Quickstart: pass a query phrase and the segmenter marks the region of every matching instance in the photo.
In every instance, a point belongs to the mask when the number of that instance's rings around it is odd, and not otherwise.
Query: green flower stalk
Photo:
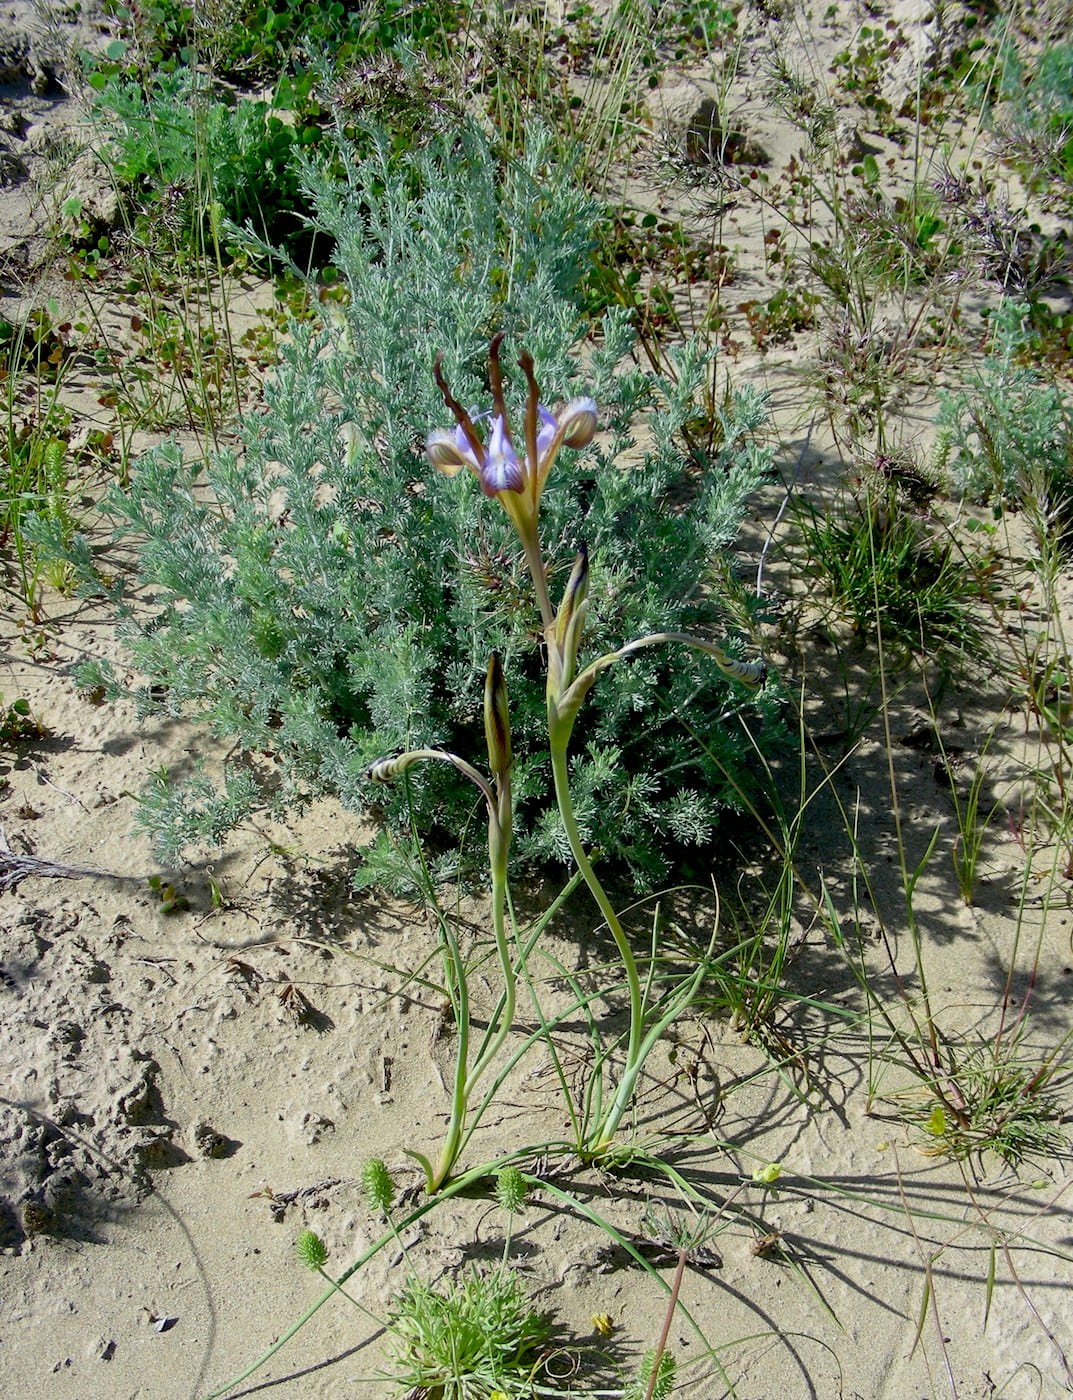
[[[488,816],[488,840],[493,934],[505,986],[497,1021],[490,1027],[474,1063],[470,1065],[470,1010],[466,968],[452,931],[445,921],[442,927],[446,945],[449,980],[458,1031],[451,1108],[446,1137],[436,1167],[424,1154],[409,1151],[424,1170],[429,1194],[437,1192],[449,1178],[464,1141],[468,1106],[478,1082],[495,1059],[513,1023],[516,1000],[516,978],[506,926],[507,876],[512,829],[511,748],[508,697],[500,658],[493,654],[488,663],[484,696],[484,720],[491,781],[466,761],[449,752],[432,749],[413,750],[374,762],[368,774],[375,781],[387,782],[422,761],[447,761],[472,781],[485,798]]]
[[[631,1102],[640,1070],[659,1036],[692,999],[697,981],[691,978],[651,1024],[638,965],[627,936],[586,852],[574,811],[569,784],[568,749],[578,712],[601,671],[644,647],[674,642],[703,650],[733,679],[752,686],[762,683],[766,671],[761,663],[742,663],[728,656],[718,645],[685,633],[667,632],[645,636],[595,660],[578,673],[578,658],[586,623],[589,569],[586,549],[579,552],[557,611],[552,608],[539,537],[540,495],[561,446],[580,448],[591,442],[597,428],[597,406],[588,397],[571,401],[556,419],[541,402],[532,357],[524,350],[518,360],[527,382],[523,458],[518,455],[505,407],[499,354],[502,336],[496,335],[490,346],[491,413],[474,417],[451,395],[438,358],[434,368],[436,382],[457,426],[454,432],[436,431],[426,441],[431,464],[449,477],[467,467],[476,477],[485,494],[501,502],[521,540],[543,619],[547,658],[547,706],[549,745],[557,806],[573,858],[614,938],[623,969],[631,1009],[623,1070],[606,1111],[598,1094],[597,1111],[581,1149],[593,1158],[605,1155]],[[482,416],[492,419],[487,444],[475,426]],[[498,874],[493,863],[493,899]]]

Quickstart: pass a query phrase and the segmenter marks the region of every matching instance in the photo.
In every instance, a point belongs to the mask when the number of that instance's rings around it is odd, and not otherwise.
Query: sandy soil
[[[28,698],[44,736],[0,752],[0,820],[12,851],[94,871],[77,879],[30,877],[0,895],[0,1393],[14,1400],[173,1400],[205,1396],[249,1365],[320,1294],[321,1284],[295,1262],[294,1239],[306,1226],[319,1232],[340,1271],[380,1232],[362,1202],[357,1173],[372,1151],[416,1187],[406,1147],[435,1151],[449,1066],[440,997],[426,983],[436,936],[421,910],[349,892],[348,851],[368,837],[354,818],[325,803],[284,830],[252,832],[178,871],[161,871],[133,826],[134,796],[152,769],[182,767],[203,750],[203,736],[180,724],[140,723],[123,705],[97,707],[73,685],[72,667],[83,655],[121,655],[107,615],[56,596],[35,626],[12,604],[3,622],[0,692]],[[780,1074],[721,1017],[691,1019],[653,1060],[639,1099],[639,1138],[671,1142],[670,1155],[709,1191],[735,1203],[687,1272],[671,1337],[686,1396],[834,1400],[1058,1397],[1071,1387],[1069,1163],[953,1163],[928,1156],[892,1101],[910,1076],[876,1063],[864,1029],[834,1030],[797,1004],[777,1024],[800,1058]],[[956,833],[933,747],[922,741],[927,697],[911,686],[892,700],[892,749],[866,737],[844,763],[837,790],[857,808],[859,841],[874,873],[871,972],[892,991],[879,928],[890,928],[901,974],[912,965],[896,873],[887,761],[896,767],[911,861],[940,827],[939,850],[916,894],[934,997],[950,1033],[991,1033],[1012,958],[1016,1007],[1040,948],[1025,1055],[1047,1049],[1069,1031],[1070,915],[1021,881],[1024,852],[999,828],[985,847],[976,907],[960,902],[946,855]],[[562,1367],[577,1353],[578,1393],[612,1393],[658,1335],[667,1297],[625,1252],[546,1190],[531,1198],[512,1246],[514,1263],[561,1328]],[[20,161],[0,197],[8,308],[54,288],[42,263],[49,212],[39,184],[57,132],[72,133],[78,107],[55,82],[37,10],[11,5],[7,32],[29,35],[0,94],[7,143]],[[395,1394],[381,1378],[384,1335],[360,1310],[334,1299],[265,1367],[229,1393],[328,1397]],[[434,1279],[501,1252],[503,1220],[487,1199],[459,1199],[426,1217],[351,1280],[351,1297],[382,1317],[410,1268]],[[735,360],[732,374],[756,376],[772,390],[785,472],[803,489],[823,490],[835,456],[801,390],[810,341]],[[524,1062],[468,1154],[469,1162],[564,1130],[547,1063],[536,1054]],[[612,1180],[561,1162],[557,1183],[635,1242],[651,1236],[651,1210],[684,1208],[658,1179],[626,1174]],[[996,787],[1018,771],[1016,719],[969,686],[944,696],[942,732],[972,762],[995,726]],[[816,801],[806,825],[801,866],[824,876],[848,932],[855,907],[842,820],[829,796]],[[851,1008],[856,995],[842,956],[817,923],[802,923],[788,980],[796,992]],[[831,730],[838,667],[811,632],[798,655],[772,656],[804,690],[813,731]],[[595,956],[591,921],[581,898],[548,937],[567,966]],[[761,231],[743,210],[729,229],[743,281],[761,285]],[[745,75],[741,103],[778,166],[793,150]],[[687,110],[704,84],[689,76],[652,97],[657,121]],[[762,549],[782,500],[775,489],[758,500],[749,534]],[[929,390],[906,388],[906,435],[929,420]],[[795,581],[774,552],[766,587],[790,601]],[[784,1167],[774,1190],[751,1183],[753,1169],[770,1160]],[[456,909],[464,937],[480,934],[480,904]],[[702,1351],[688,1316],[717,1347],[724,1376]],[[674,917],[701,923],[711,911],[683,904]],[[606,1339],[593,1326],[599,1313],[615,1323]],[[637,197],[677,199],[651,183]]]

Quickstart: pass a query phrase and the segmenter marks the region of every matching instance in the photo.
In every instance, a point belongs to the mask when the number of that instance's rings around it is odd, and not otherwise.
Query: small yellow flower
[[[773,1184],[781,1175],[781,1164],[770,1162],[752,1171],[752,1183],[768,1186]]]
[[[612,1318],[605,1313],[594,1313],[591,1317],[591,1322],[596,1332],[601,1336],[606,1337],[610,1336],[614,1329],[614,1323]]]

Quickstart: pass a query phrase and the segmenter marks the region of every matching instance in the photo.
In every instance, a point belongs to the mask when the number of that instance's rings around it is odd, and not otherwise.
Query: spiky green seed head
[[[497,1202],[501,1208],[511,1214],[519,1212],[524,1206],[528,1188],[525,1178],[516,1167],[507,1167],[497,1174],[495,1191]]]
[[[374,1211],[389,1212],[395,1200],[395,1184],[388,1169],[381,1158],[369,1158],[364,1163],[361,1170],[361,1178],[363,1191],[368,1208]]]
[[[664,1352],[657,1358],[656,1351],[649,1351],[643,1359],[639,1374],[626,1389],[626,1400],[644,1400],[650,1393],[653,1400],[667,1400],[673,1390],[677,1368],[674,1357],[668,1352]],[[653,1385],[652,1378],[654,1369],[657,1377]]]
[[[304,1230],[296,1242],[296,1252],[301,1262],[308,1268],[315,1271],[321,1269],[327,1261],[329,1252],[324,1242],[312,1230]]]

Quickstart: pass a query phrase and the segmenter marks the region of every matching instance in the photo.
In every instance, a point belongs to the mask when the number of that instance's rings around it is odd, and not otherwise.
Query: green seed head
[[[298,1238],[296,1242],[296,1251],[301,1262],[311,1270],[318,1270],[322,1268],[327,1260],[329,1251],[323,1241],[312,1231],[306,1229]]]
[[[495,1189],[497,1202],[501,1208],[511,1214],[517,1213],[524,1205],[527,1192],[527,1184],[522,1174],[517,1168],[507,1167],[498,1174]]]
[[[395,1186],[391,1175],[382,1159],[370,1158],[364,1162],[361,1172],[362,1185],[367,1205],[373,1211],[389,1212],[395,1197]]]

